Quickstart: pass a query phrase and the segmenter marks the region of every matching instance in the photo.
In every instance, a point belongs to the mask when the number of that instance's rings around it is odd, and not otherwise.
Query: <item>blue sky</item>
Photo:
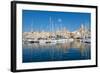
[[[31,29],[34,31],[55,31],[59,29],[65,28],[70,31],[74,31],[80,28],[80,27],[82,23],[85,27],[90,28],[91,22],[91,14],[89,13],[83,13],[69,12],[62,12],[48,11],[43,11],[29,10],[23,10],[22,19],[23,32],[27,32],[31,31]],[[49,21],[51,20],[52,22]],[[51,28],[52,26],[52,30]]]

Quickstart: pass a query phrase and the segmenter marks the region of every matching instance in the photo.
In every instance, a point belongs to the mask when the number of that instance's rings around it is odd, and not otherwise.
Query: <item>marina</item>
[[[25,63],[32,62],[53,61],[58,61],[63,60],[61,61],[68,60],[82,60],[91,59],[90,51],[91,49],[90,50],[91,43],[90,36],[90,32],[85,30],[83,26],[82,24],[79,30],[74,32],[69,32],[65,30],[67,29],[65,29],[62,31],[57,32],[57,30],[55,33],[51,32],[32,32],[34,31],[30,32],[24,32],[23,35],[24,36],[23,41],[23,62]]]
[[[61,31],[60,28],[57,32],[57,30],[53,31],[54,29],[53,30],[54,26],[53,24],[50,24],[50,27],[51,25],[50,30],[52,30],[48,32],[44,31],[42,31],[38,32],[40,31],[34,31],[36,32],[32,31],[33,29],[32,27],[30,32],[23,32],[22,36],[23,34],[23,42],[38,43],[65,43],[69,41],[73,41],[77,39],[82,42],[85,42],[90,43],[90,37],[91,39],[90,34],[92,33],[88,30],[90,29],[85,28],[85,27],[82,23],[80,27],[80,28],[73,32],[68,31],[65,27],[61,28]],[[50,23],[52,22],[50,17]]]
[[[26,28],[27,32],[26,30],[25,32],[23,28],[22,37],[22,51],[23,63],[37,62],[52,61],[57,61],[80,60],[86,60],[91,59],[91,32],[89,24],[86,24],[83,22],[84,20],[81,22],[72,20],[74,21],[74,23],[70,20],[72,19],[69,20],[70,17],[67,18],[67,16],[71,15],[72,17],[70,18],[73,18],[79,13],[68,13],[59,12],[58,15],[57,15],[58,17],[56,18],[56,12],[47,12],[45,15],[45,12],[46,11],[42,12],[44,15],[41,15],[41,13],[41,11],[36,11],[36,14],[34,10],[32,13],[33,14],[34,14],[34,17],[32,16],[31,15],[29,19],[29,17],[24,20],[25,21],[31,21],[29,22],[23,23],[27,25],[22,25]],[[80,18],[77,18],[82,20],[81,18],[85,16],[83,15],[89,16],[89,14],[81,14],[81,13],[79,14],[83,16],[79,16]],[[44,18],[45,19],[40,18],[41,22],[38,22],[38,19],[40,19],[36,16],[37,14]],[[60,16],[59,17],[59,13],[61,13],[62,16]],[[55,15],[52,16],[52,13],[54,13]],[[71,23],[73,23],[73,24],[72,26]],[[47,14],[49,15],[47,16],[46,14]],[[74,16],[72,15],[75,14]],[[70,24],[68,24],[69,22]]]

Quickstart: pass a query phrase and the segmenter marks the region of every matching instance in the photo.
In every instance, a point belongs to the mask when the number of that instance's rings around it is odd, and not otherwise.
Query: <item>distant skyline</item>
[[[80,28],[81,24],[83,24],[86,28],[90,28],[91,22],[91,15],[90,13],[86,13],[72,12],[63,12],[49,11],[45,11],[29,10],[23,10],[22,15],[22,25],[23,29],[22,27],[23,32],[38,31],[54,31],[65,28],[70,31],[72,32]]]

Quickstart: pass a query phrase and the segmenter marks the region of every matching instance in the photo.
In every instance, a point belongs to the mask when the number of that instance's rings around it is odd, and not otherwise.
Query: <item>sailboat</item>
[[[84,33],[85,34],[81,33],[83,36],[81,41],[85,43],[90,43],[91,41],[90,36],[89,38],[90,34],[89,35],[90,31],[87,29],[86,31],[86,27],[84,28],[82,24],[82,26],[84,29]]]

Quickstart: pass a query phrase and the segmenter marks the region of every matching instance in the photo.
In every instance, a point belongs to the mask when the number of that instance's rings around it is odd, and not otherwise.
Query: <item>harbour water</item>
[[[91,59],[91,47],[90,43],[86,43],[78,41],[72,41],[74,42],[60,43],[42,43],[44,44],[40,43],[42,44],[38,43],[31,43],[27,42],[25,43],[24,41],[23,45],[22,54],[23,63],[37,62],[41,62],[56,61],[64,61],[79,60],[86,60]]]

